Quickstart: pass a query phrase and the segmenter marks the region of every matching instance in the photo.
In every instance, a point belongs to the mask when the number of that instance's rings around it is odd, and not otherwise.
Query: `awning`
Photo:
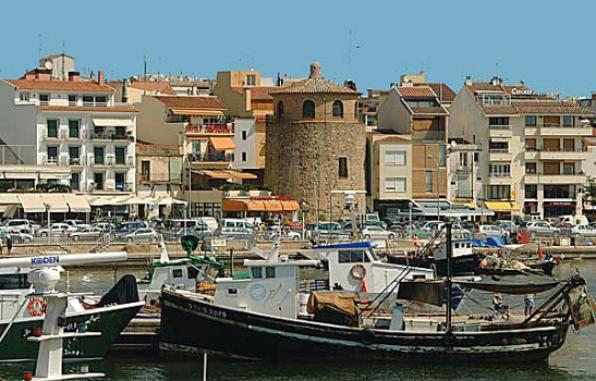
[[[90,206],[94,207],[109,206],[123,205],[127,205],[127,200],[129,200],[131,196],[89,196],[87,199]]]
[[[178,199],[177,199],[170,197],[166,197],[159,200],[158,205],[186,205],[187,203],[188,202]]]
[[[246,200],[245,200],[224,199],[222,202],[222,209],[223,211],[234,212],[238,212],[247,211],[247,209]]]
[[[48,193],[50,194],[45,194],[41,195],[42,201],[50,207],[50,213],[66,213],[70,210],[66,202],[66,200],[63,194],[54,194]]]
[[[93,118],[93,124],[96,126],[131,126],[132,124],[132,120],[130,119],[117,119],[97,118]]]
[[[486,207],[496,212],[517,212],[521,210],[521,209],[520,205],[514,202],[504,201],[486,201],[485,204]]]
[[[228,172],[224,171],[216,171],[202,170],[197,172],[201,174],[209,177],[213,179],[218,179],[225,180],[233,178]]]
[[[171,108],[170,112],[175,115],[179,115],[202,116],[218,116],[223,115],[223,111],[196,109]]]
[[[69,194],[64,196],[69,207],[71,213],[88,213],[92,210],[87,200],[84,196],[80,195]]]
[[[265,206],[268,212],[282,212],[283,210],[281,202],[277,200],[266,200],[265,202],[264,200]]]
[[[300,207],[297,201],[290,200],[288,201],[282,200],[281,202],[282,208],[284,212],[290,212],[297,211]]]
[[[234,177],[232,178],[243,180],[253,180],[258,178],[258,176],[254,174],[246,172],[228,172]]]
[[[46,211],[46,208],[40,195],[36,194],[23,194],[18,196],[20,202],[22,206],[25,213],[42,213]]]
[[[247,207],[247,211],[252,211],[263,212],[267,211],[266,205],[266,201],[254,200],[249,200],[245,201]]]
[[[18,198],[18,195],[13,193],[0,193],[0,205],[11,204],[15,204],[20,205],[20,202]]]
[[[214,179],[228,180],[231,179],[242,180],[257,179],[258,177],[251,173],[245,172],[241,172],[226,170],[202,170],[196,172]]]
[[[214,149],[219,151],[226,150],[232,150],[236,148],[232,138],[230,137],[210,137],[209,140]]]

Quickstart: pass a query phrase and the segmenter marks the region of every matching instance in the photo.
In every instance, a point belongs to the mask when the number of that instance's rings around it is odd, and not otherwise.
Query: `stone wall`
[[[275,195],[288,195],[300,202],[305,201],[311,209],[306,218],[310,223],[316,219],[316,202],[317,196],[319,213],[325,220],[329,218],[330,204],[332,220],[347,215],[343,194],[331,194],[331,190],[356,190],[361,191],[365,189],[364,163],[366,138],[365,128],[361,123],[345,122],[310,122],[304,121],[291,123],[282,121],[272,121],[267,124],[266,168],[265,180]],[[348,161],[348,178],[339,178],[339,157],[346,157]],[[364,209],[366,197],[362,194],[357,197],[358,206]]]

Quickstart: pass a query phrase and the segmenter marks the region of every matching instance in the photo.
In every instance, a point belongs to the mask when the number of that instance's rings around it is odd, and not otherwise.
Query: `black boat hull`
[[[191,298],[164,289],[162,296],[162,315],[160,333],[160,350],[163,356],[169,352],[192,354],[205,352],[250,359],[294,360],[331,358],[386,359],[412,361],[433,359],[437,361],[524,362],[532,360],[544,360],[564,343],[568,327],[568,322],[550,326],[493,332],[455,332],[451,334],[439,332],[420,333],[371,329],[362,329],[305,321],[279,318],[217,306],[195,297]]]
[[[434,268],[438,276],[446,276],[447,272],[447,263],[446,259],[420,258],[404,256],[397,256],[387,255],[387,262],[391,263],[426,268]],[[479,270],[480,263],[484,256],[481,254],[474,253],[474,254],[465,255],[454,257],[452,260],[452,272],[454,275],[463,274],[470,274],[477,273]]]

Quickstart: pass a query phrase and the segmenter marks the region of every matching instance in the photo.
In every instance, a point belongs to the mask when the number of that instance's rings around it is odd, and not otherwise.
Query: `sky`
[[[64,52],[75,56],[78,70],[84,74],[102,69],[110,80],[143,73],[143,56],[147,59],[148,71],[215,78],[217,71],[226,70],[257,69],[265,76],[276,77],[278,73],[294,76],[307,76],[310,62],[320,61],[324,76],[339,82],[349,78],[355,80],[361,92],[369,88],[388,88],[390,83],[399,81],[400,74],[425,71],[428,81],[447,83],[457,91],[468,74],[475,80],[488,80],[496,74],[506,81],[516,83],[522,80],[535,90],[559,93],[563,96],[589,96],[596,88],[596,28],[592,27],[596,8],[596,1],[504,0],[490,2],[481,0],[369,1],[305,0],[296,1],[270,0],[152,1],[148,0],[56,1],[30,2],[11,0],[0,3],[0,78],[15,78],[36,65],[40,55]]]

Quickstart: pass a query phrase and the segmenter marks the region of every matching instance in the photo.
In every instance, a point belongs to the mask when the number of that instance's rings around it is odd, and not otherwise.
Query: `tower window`
[[[348,176],[348,165],[347,158],[345,157],[340,157],[338,161],[339,169],[338,167],[339,173],[339,178],[347,178]]]
[[[315,106],[314,102],[310,100],[306,100],[303,104],[303,118],[307,118],[310,119],[315,118]]]
[[[343,107],[343,103],[339,100],[335,100],[332,107],[332,113],[333,117],[336,117],[343,118],[343,114],[344,112]]]
[[[284,113],[284,106],[283,102],[279,101],[277,105],[277,111],[278,117],[282,117]]]

